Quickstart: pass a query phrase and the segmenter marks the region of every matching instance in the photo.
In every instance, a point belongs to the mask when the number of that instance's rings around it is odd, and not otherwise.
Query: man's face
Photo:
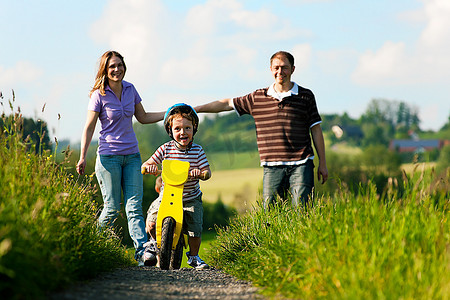
[[[282,85],[286,83],[290,83],[291,81],[291,76],[295,68],[291,65],[286,57],[282,56],[276,56],[272,61],[271,67],[270,68],[273,75],[276,83]]]

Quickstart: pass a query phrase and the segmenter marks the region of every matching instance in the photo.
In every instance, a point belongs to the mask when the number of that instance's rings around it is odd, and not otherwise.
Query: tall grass
[[[448,175],[440,181],[427,180],[423,174],[415,177],[404,176],[402,193],[397,192],[398,188],[393,183],[380,198],[373,183],[360,187],[359,193],[338,192],[334,197],[318,199],[313,207],[306,211],[285,205],[266,212],[260,209],[232,220],[228,227],[219,231],[217,239],[210,249],[208,259],[214,265],[243,279],[252,281],[256,285],[262,287],[265,294],[274,297],[280,296],[289,298],[314,299],[448,299],[450,295],[450,241]]]
[[[64,171],[65,163],[56,164],[54,155],[45,151],[41,154],[36,154],[34,146],[21,136],[22,119],[19,112],[9,117],[2,115],[4,127],[0,133],[0,295],[7,298],[36,298],[43,297],[47,291],[59,288],[72,281],[93,276],[104,270],[132,263],[125,249],[113,235],[107,232],[98,231],[95,218],[98,208],[93,200],[94,189],[89,177],[74,178]]]

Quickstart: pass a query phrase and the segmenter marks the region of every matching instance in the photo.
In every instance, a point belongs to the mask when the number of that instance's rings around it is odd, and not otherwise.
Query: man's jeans
[[[99,223],[100,227],[111,226],[117,218],[121,208],[121,194],[123,190],[125,210],[127,218],[130,237],[133,241],[136,251],[135,258],[137,259],[143,252],[144,248],[143,244],[147,241],[147,235],[145,231],[145,223],[142,208],[143,186],[143,178],[140,169],[142,163],[140,153],[128,155],[98,155],[95,168],[96,174],[101,190],[103,198],[104,206],[99,218]]]
[[[312,160],[308,159],[307,162],[301,165],[293,166],[264,166],[263,189],[263,201],[264,209],[268,209],[269,205],[273,206],[275,204],[277,195],[279,195],[283,200],[292,199],[292,206],[298,206],[300,203],[305,206],[312,194],[312,190],[314,185],[314,165]]]

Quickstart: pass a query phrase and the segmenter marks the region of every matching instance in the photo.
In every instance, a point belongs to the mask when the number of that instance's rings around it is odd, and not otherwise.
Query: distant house
[[[446,141],[437,139],[421,140],[397,140],[393,139],[390,143],[389,149],[399,152],[419,152],[430,151],[436,149],[440,150],[443,146],[450,143],[450,141]]]
[[[349,126],[333,125],[331,129],[332,131],[338,139],[342,138],[343,136],[349,138],[358,139],[362,139],[364,135],[360,127],[356,126]]]

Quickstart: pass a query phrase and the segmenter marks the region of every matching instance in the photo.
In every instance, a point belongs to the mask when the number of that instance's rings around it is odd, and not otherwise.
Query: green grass
[[[100,272],[124,265],[132,264],[119,240],[110,233],[98,230],[96,223],[98,208],[93,200],[94,189],[88,177],[74,178],[65,172],[65,163],[56,164],[53,154],[39,150],[40,155],[35,153],[33,144],[23,141],[20,131],[21,119],[19,114],[7,118],[3,115],[5,127],[0,133],[0,295],[7,298],[41,298],[48,291],[56,289],[76,280],[92,277]]]
[[[263,288],[263,293],[271,297],[283,297],[299,299],[448,299],[450,294],[450,241],[448,176],[440,182],[432,181],[420,174],[414,177],[405,177],[403,194],[394,187],[388,190],[381,199],[372,185],[363,186],[357,195],[339,191],[334,197],[319,199],[313,208],[309,208],[308,212],[285,205],[266,212],[259,209],[235,219],[228,228],[218,232],[217,240],[212,244],[207,257],[211,264]]]

